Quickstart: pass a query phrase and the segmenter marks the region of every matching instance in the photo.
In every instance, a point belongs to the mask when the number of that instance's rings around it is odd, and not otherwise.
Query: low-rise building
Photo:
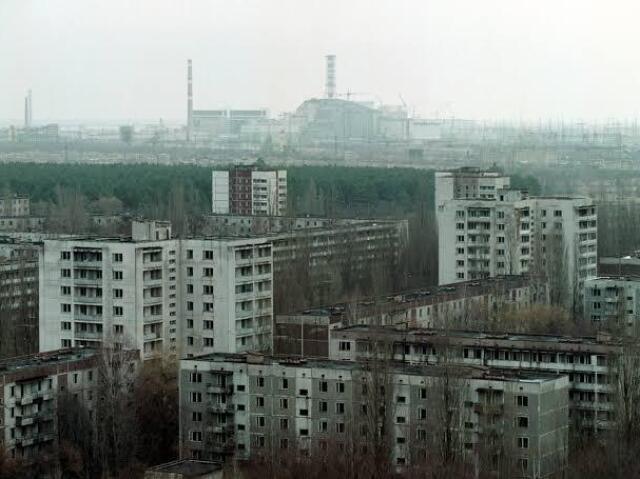
[[[566,375],[569,379],[569,394],[572,423],[580,430],[593,431],[609,428],[613,426],[616,384],[614,372],[616,362],[623,355],[625,343],[620,340],[612,340],[609,335],[601,334],[595,337],[569,337],[546,335],[518,334],[505,334],[398,327],[394,328],[357,325],[331,331],[329,358],[342,361],[360,361],[372,357],[381,349],[393,359],[411,364],[432,364],[451,363],[463,365],[480,365],[499,370],[512,371],[524,371]]]
[[[387,448],[392,467],[399,471],[419,466],[443,444],[437,431],[446,428],[456,453],[468,460],[473,471],[508,471],[501,477],[550,477],[563,471],[566,466],[568,443],[568,377],[561,375],[538,373],[506,374],[493,372],[486,368],[458,368],[454,374],[442,367],[422,364],[410,366],[393,362],[379,363],[349,361],[276,359],[264,356],[211,354],[180,361],[180,457],[213,460],[242,460],[265,458],[276,461],[284,455],[309,455],[338,454],[363,466],[376,445]],[[441,407],[452,420],[448,427],[438,423]]]
[[[0,197],[0,217],[20,217],[29,216],[30,212],[30,200],[28,196],[20,196],[17,195],[11,196]]]
[[[97,394],[87,393],[95,389],[98,382],[98,356],[95,350],[85,349],[66,349],[51,352],[13,358],[0,361],[0,446],[9,456],[33,460],[48,452],[53,452],[58,440],[58,408],[61,397],[65,394],[70,394],[79,399],[90,410],[94,410]],[[126,355],[125,359],[135,367],[137,352],[132,351],[121,353]]]
[[[599,277],[585,281],[584,288],[584,320],[590,322],[599,329],[603,328],[629,334],[637,335],[640,327],[640,277]]]
[[[371,325],[402,325],[406,327],[467,328],[484,328],[494,316],[540,304],[545,304],[548,300],[546,284],[536,278],[525,276],[505,276],[432,287],[369,298],[361,298],[350,302],[338,303],[330,306],[314,308],[294,313],[276,315],[274,334],[274,354],[308,357],[329,357],[329,336],[332,329],[356,324]]]

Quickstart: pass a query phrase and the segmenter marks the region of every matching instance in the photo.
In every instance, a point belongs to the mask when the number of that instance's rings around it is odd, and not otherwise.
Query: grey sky
[[[640,86],[640,49],[637,44],[640,2],[612,0],[388,0],[275,0],[173,1],[159,0],[59,1],[0,0],[0,118],[22,118],[24,94],[29,87],[33,90],[35,119],[183,119],[186,114],[186,58],[193,58],[195,108],[240,107],[267,107],[274,113],[294,109],[303,99],[323,94],[324,54],[336,53],[338,90],[371,93],[387,103],[399,104],[399,93],[416,113],[426,116],[441,114],[483,119],[597,119],[637,117]]]

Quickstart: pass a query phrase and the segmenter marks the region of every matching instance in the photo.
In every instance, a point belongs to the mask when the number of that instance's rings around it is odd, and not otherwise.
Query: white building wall
[[[212,212],[215,214],[230,214],[230,194],[229,171],[212,171]]]

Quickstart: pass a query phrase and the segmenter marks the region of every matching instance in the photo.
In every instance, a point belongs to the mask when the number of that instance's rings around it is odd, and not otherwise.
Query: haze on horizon
[[[543,119],[588,120],[637,118],[640,86],[640,51],[635,44],[640,5],[633,1],[542,0],[537,2],[450,0],[303,1],[297,0],[182,1],[156,0],[68,1],[2,0],[0,10],[0,119],[22,121],[24,96],[29,88],[33,90],[35,122],[84,119],[109,120],[186,120],[186,59],[194,59],[194,105],[195,109],[267,107],[273,114],[294,110],[306,98],[323,96],[325,54],[337,54],[337,91],[363,92],[388,104],[400,104],[400,94],[411,111],[420,116],[453,116],[473,119],[536,120]]]

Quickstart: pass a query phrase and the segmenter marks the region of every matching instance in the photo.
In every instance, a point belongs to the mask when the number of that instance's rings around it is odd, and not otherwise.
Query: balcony
[[[214,413],[223,414],[230,413],[228,414],[233,414],[233,406],[227,403],[213,403],[209,404],[209,410]]]
[[[233,387],[230,383],[229,385],[209,385],[207,388],[207,392],[211,394],[229,394],[233,392]]]
[[[504,411],[504,404],[476,403],[474,405],[474,412],[480,415],[502,415]]]
[[[32,415],[16,416],[16,426],[20,427],[33,425],[37,422],[53,421],[54,417],[52,412],[48,411],[40,411]]]
[[[102,284],[103,278],[101,277],[74,277],[73,280],[74,284],[81,285],[98,285]]]
[[[163,297],[161,296],[147,296],[149,297],[144,297],[143,300],[144,305],[162,304],[163,302]]]
[[[73,266],[74,269],[102,269],[103,265],[102,261],[94,261],[89,260],[85,261],[74,261]]]
[[[77,295],[73,297],[73,301],[76,303],[91,304],[102,304],[103,297],[101,296],[83,296]]]
[[[102,341],[103,337],[103,333],[102,332],[92,331],[76,331],[74,335],[76,339],[92,340],[101,341]]]
[[[156,333],[145,333],[143,337],[144,341],[158,341],[164,339]]]
[[[102,322],[103,320],[103,316],[101,315],[90,315],[78,313],[74,314],[74,321],[85,322]]]

